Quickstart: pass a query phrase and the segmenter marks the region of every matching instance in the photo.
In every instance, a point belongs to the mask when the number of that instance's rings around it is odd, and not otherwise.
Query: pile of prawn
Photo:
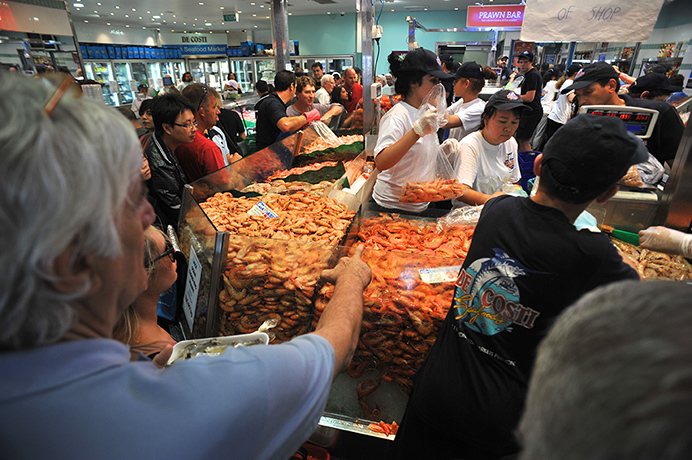
[[[338,147],[342,145],[347,145],[359,142],[364,142],[364,135],[345,135],[334,138],[327,138],[319,137],[314,141],[303,148],[300,154],[306,154]]]
[[[319,242],[333,245],[339,243],[353,219],[355,212],[349,211],[347,206],[329,197],[305,192],[298,192],[291,195],[268,194],[261,197],[237,198],[227,192],[215,194],[200,205],[217,230],[246,236],[285,239],[309,242]],[[257,204],[260,200],[279,216],[275,218],[249,215],[248,211]]]
[[[238,236],[231,236],[227,257],[228,263],[223,275],[223,288],[219,294],[219,313],[220,335],[225,336],[255,332],[265,321],[273,319],[278,321],[278,326],[271,331],[278,343],[309,332],[313,317],[313,305],[312,298],[322,270],[326,268],[335,247],[321,244],[309,244],[289,241],[249,238]]]
[[[655,251],[649,250],[626,243],[611,237],[611,242],[615,245],[619,252],[627,256],[637,264],[637,270],[642,280],[659,280],[682,281],[692,280],[692,266],[681,256],[674,256]]]
[[[458,197],[464,194],[464,186],[456,179],[438,179],[433,181],[413,182],[407,182],[403,188],[400,199],[401,202],[430,202],[447,200]]]
[[[272,175],[267,178],[266,181],[269,182],[279,179],[283,179],[289,176],[294,175],[299,175],[304,173],[308,171],[316,171],[326,167],[332,167],[336,166],[340,162],[334,161],[326,161],[328,162],[316,163],[307,166],[297,167],[286,170],[279,171]],[[346,167],[348,163],[344,163],[344,167]]]
[[[375,369],[381,376],[376,380],[369,379],[359,382],[356,389],[359,403],[367,420],[378,420],[380,412],[378,407],[372,407],[365,398],[378,388],[382,381],[394,382],[406,394],[410,393],[413,384],[412,377],[425,360],[451,305],[454,291],[454,282],[446,282],[431,284],[424,282],[420,276],[419,269],[461,265],[467,253],[475,226],[454,226],[442,231],[433,224],[385,216],[363,220],[358,234],[360,242],[366,245],[362,258],[372,269],[372,281],[364,293],[364,307],[362,327],[357,349],[347,371],[352,378],[359,379],[367,369]],[[320,316],[333,292],[333,286],[325,284],[319,291],[315,304],[315,323]],[[421,255],[411,257],[414,252]]]

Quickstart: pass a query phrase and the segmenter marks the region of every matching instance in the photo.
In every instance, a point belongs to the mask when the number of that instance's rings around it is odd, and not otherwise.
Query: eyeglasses
[[[44,107],[46,115],[50,116],[66,93],[71,89],[74,97],[81,97],[82,93],[81,89],[70,75],[66,75],[59,83],[55,91]],[[43,81],[56,84],[55,78],[43,77]]]
[[[192,129],[197,127],[198,126],[198,122],[196,120],[192,120],[185,124],[173,123],[174,126],[177,126],[182,127],[188,129]]]
[[[165,244],[165,249],[163,253],[157,257],[152,260],[149,267],[152,267],[160,260],[166,257],[168,257],[171,263],[175,262],[175,254],[176,250],[168,240]]]
[[[197,107],[196,112],[198,112],[207,97],[208,92],[208,88],[206,85],[202,85],[203,89],[203,93],[202,98],[201,98]]]

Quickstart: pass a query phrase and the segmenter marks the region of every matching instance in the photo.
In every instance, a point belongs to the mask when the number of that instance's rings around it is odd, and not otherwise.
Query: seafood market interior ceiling
[[[123,27],[157,29],[163,32],[187,33],[202,32],[225,33],[232,31],[255,30],[271,30],[271,2],[266,0],[71,0],[66,2],[75,24],[80,22],[107,27]],[[472,0],[377,0],[373,7],[376,15],[394,12],[412,14],[423,11],[439,11],[466,10],[469,5],[481,4]],[[287,0],[287,10],[289,15],[338,15],[355,14],[359,9],[357,0]],[[224,15],[232,15],[237,12],[238,21],[224,21]],[[494,0],[500,4],[519,4],[521,1],[510,1]],[[485,5],[494,5],[493,0],[484,0]]]

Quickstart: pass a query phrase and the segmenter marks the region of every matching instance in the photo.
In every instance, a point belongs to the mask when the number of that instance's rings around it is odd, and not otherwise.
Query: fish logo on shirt
[[[494,335],[504,331],[510,331],[513,324],[531,329],[540,313],[521,304],[519,289],[513,279],[538,272],[527,268],[500,249],[494,249],[495,257],[479,259],[474,262],[467,268],[462,270],[457,280],[453,304],[454,318],[459,328],[463,324],[470,329],[485,335]]]

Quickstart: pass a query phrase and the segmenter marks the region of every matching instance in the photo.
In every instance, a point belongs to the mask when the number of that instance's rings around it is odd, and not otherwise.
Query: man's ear
[[[612,184],[609,188],[596,198],[596,202],[601,204],[606,202],[611,198],[618,192],[619,188],[617,184]]]
[[[164,130],[164,131],[167,135],[171,135],[173,130],[173,128],[170,124],[166,123],[163,123],[162,126]]]
[[[53,273],[56,279],[51,282],[56,290],[62,293],[72,293],[81,289],[89,283],[91,283],[90,288],[93,290],[96,277],[92,276],[93,271],[90,257],[83,257],[71,262],[75,248],[73,243],[65,249],[53,262]]]
[[[533,169],[535,175],[538,177],[540,176],[541,166],[542,153],[535,158]]]
[[[647,91],[642,92],[640,96],[641,99],[650,99],[650,93],[647,89]]]

